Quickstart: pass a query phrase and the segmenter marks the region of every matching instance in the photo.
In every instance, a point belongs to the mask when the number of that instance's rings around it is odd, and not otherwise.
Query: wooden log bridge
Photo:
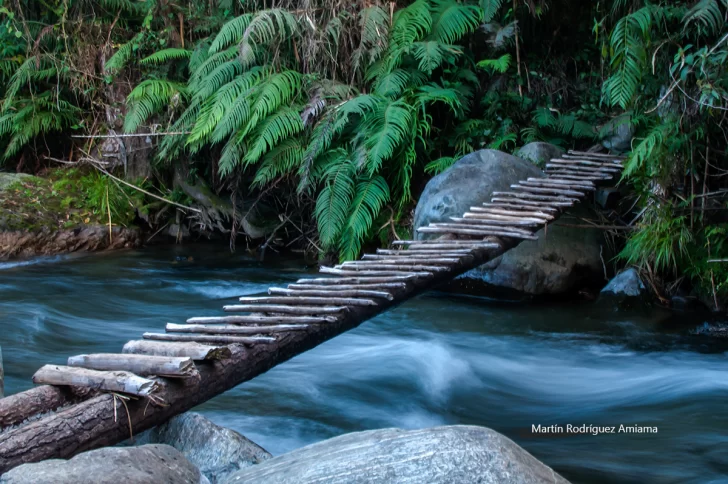
[[[524,240],[537,239],[535,233],[594,190],[597,184],[619,175],[623,158],[611,155],[572,151],[546,165],[546,177],[525,180],[511,186],[512,191],[495,193],[490,202],[473,208],[453,220],[419,228],[419,233],[439,235],[437,239],[394,242],[394,246],[332,268],[320,269],[327,277],[301,279],[285,288],[271,288],[267,297],[241,297],[239,305],[224,306],[226,316],[190,318],[185,324],[167,323],[164,333],[144,333],[141,339],[128,342],[119,353],[71,356],[66,365],[46,365],[34,375],[33,381],[41,386],[0,400],[0,473],[21,464],[52,458],[69,458],[80,452],[121,442],[192,408],[345,331],[382,312],[498,256]]]

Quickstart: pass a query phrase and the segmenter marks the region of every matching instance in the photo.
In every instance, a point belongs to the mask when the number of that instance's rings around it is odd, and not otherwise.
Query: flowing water
[[[505,434],[575,483],[728,483],[728,352],[716,342],[691,338],[676,329],[665,329],[664,314],[622,314],[595,305],[510,305],[433,293],[411,301],[332,340],[207,403],[197,409],[217,423],[239,431],[276,455],[345,432],[386,427],[416,428],[449,424],[484,425]],[[311,271],[299,261],[289,260],[261,263],[243,254],[230,255],[223,247],[160,248],[103,255],[38,259],[28,262],[0,263],[0,343],[4,355],[7,394],[30,388],[32,373],[44,363],[63,363],[69,355],[92,352],[113,352],[145,331],[160,331],[166,322],[182,322],[186,317],[220,314],[221,306],[234,301],[235,296],[259,294],[270,286],[288,283]],[[657,426],[658,434],[570,435],[534,436],[531,425],[619,425]],[[193,262],[174,262],[183,249]]]

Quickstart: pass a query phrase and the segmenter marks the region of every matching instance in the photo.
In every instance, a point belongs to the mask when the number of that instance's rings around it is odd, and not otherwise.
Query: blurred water
[[[197,409],[214,421],[241,432],[276,455],[345,432],[386,427],[416,428],[447,424],[471,424],[488,426],[516,440],[534,455],[576,483],[728,483],[728,357],[719,343],[687,336],[676,330],[667,330],[660,314],[623,314],[592,305],[507,305],[434,293],[415,299],[206,403]],[[70,354],[118,351],[127,340],[190,316],[220,314],[220,307],[239,296],[261,293],[271,285],[288,283],[311,271],[296,259],[261,263],[243,254],[230,255],[222,246],[187,246],[81,257],[61,257],[0,264],[0,338],[5,360],[7,394],[31,387],[30,376],[43,363],[63,363]],[[573,424],[658,426],[659,434],[533,436],[530,425]],[[174,262],[180,253],[194,257],[192,262]]]

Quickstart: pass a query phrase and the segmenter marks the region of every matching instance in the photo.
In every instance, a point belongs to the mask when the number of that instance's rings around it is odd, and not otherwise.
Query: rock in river
[[[488,484],[568,484],[568,482],[509,439],[490,429],[473,426],[446,426],[419,430],[383,429],[347,434],[308,446],[271,459],[261,464],[236,472],[224,480],[224,484],[362,484],[366,483],[411,484],[477,483]]]
[[[516,297],[574,292],[585,286],[598,286],[604,282],[604,272],[602,258],[607,259],[609,254],[601,254],[605,245],[601,231],[562,226],[558,223],[578,223],[574,216],[589,216],[588,209],[576,208],[563,216],[559,222],[538,233],[539,241],[526,241],[503,255],[465,274],[448,285],[450,289],[480,295]],[[496,150],[481,150],[465,156],[444,172],[430,180],[419,200],[415,213],[415,238],[421,239],[425,236],[416,232],[417,228],[433,222],[449,221],[449,217],[459,217],[471,207],[490,201],[493,191],[510,191],[510,185],[527,178],[545,176],[541,170],[529,162]]]
[[[270,458],[270,454],[264,449],[235,431],[219,426],[197,413],[189,412],[174,417],[167,422],[144,433],[137,438],[137,443],[161,443],[170,445],[181,452],[192,464],[196,465],[212,484],[216,484],[224,476],[230,473],[259,463]]]
[[[0,484],[182,484],[204,484],[208,482],[196,467],[188,461],[178,450],[166,445],[146,445],[138,447],[115,447],[98,449],[80,454],[69,460],[53,459],[35,463],[21,465],[2,475]]]

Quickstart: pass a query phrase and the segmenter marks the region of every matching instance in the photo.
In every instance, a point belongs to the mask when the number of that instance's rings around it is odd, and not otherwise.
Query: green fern
[[[686,14],[682,20],[686,28],[695,23],[699,25],[705,32],[712,35],[718,33],[725,25],[725,20],[719,4],[718,0],[699,0]],[[722,0],[724,7],[728,9],[728,2]]]
[[[335,248],[341,233],[347,221],[351,204],[355,191],[354,181],[355,171],[354,165],[346,151],[341,149],[335,151],[335,156],[330,157],[329,166],[327,166],[324,173],[326,180],[325,185],[318,196],[314,213],[318,224],[319,236],[325,250]]]
[[[496,59],[486,59],[482,60],[477,63],[477,67],[490,71],[491,73],[496,72],[503,74],[510,68],[512,62],[512,58],[511,54],[506,54]]]
[[[480,2],[483,13],[483,22],[487,23],[492,21],[503,3],[503,0],[481,0]]]
[[[142,59],[140,63],[144,65],[155,64],[162,64],[174,60],[188,59],[192,56],[192,51],[179,48],[169,48],[158,51],[151,55]]]
[[[127,99],[127,104],[129,108],[124,123],[124,131],[128,133],[133,133],[137,131],[141,125],[163,108],[176,104],[182,103],[187,96],[186,87],[182,84],[172,82],[164,80],[149,79],[142,82],[132,90]]]
[[[143,38],[143,33],[139,33],[128,42],[120,46],[116,52],[107,60],[104,66],[105,71],[110,74],[115,74],[125,67],[132,57],[139,44]]]
[[[357,183],[355,195],[351,204],[348,217],[339,241],[339,252],[341,260],[350,260],[357,257],[361,249],[361,243],[371,228],[374,220],[390,197],[389,188],[385,180],[380,176],[376,176],[369,179],[362,180]]]
[[[425,167],[425,172],[434,175],[441,173],[447,169],[451,166],[457,161],[457,157],[451,157],[447,156],[439,158],[428,163]]]

